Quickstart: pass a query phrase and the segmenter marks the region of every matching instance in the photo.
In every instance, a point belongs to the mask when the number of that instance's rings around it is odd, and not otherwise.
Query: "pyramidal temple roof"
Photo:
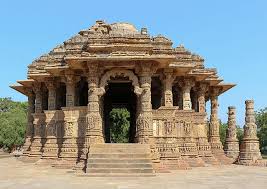
[[[142,28],[139,30],[132,24],[122,22],[118,23],[109,24],[103,21],[99,20],[94,25],[87,29],[81,31],[61,44],[57,46],[48,53],[41,56],[32,62],[28,67],[28,79],[35,79],[38,77],[47,77],[56,72],[67,69],[84,69],[84,63],[99,62],[105,65],[111,62],[118,62],[127,64],[132,63],[132,64],[145,61],[157,62],[162,68],[168,67],[176,70],[177,76],[184,75],[195,77],[198,81],[203,80],[213,85],[218,85],[227,86],[224,91],[229,89],[235,85],[229,84],[225,85],[221,83],[222,79],[218,78],[216,69],[208,69],[204,67],[204,59],[199,55],[193,53],[188,50],[182,45],[174,47],[172,41],[164,36],[160,35],[154,37],[149,35],[147,28]]]

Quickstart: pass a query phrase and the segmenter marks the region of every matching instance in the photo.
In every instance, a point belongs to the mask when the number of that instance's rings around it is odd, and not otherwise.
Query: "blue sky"
[[[95,20],[102,19],[110,23],[117,22],[130,22],[138,28],[147,27],[151,35],[163,34],[174,42],[174,47],[182,43],[187,48],[205,58],[205,67],[217,67],[220,76],[224,78],[225,82],[232,82],[238,84],[235,88],[220,96],[220,109],[219,116],[223,121],[227,121],[227,106],[232,105],[237,106],[237,121],[241,126],[244,122],[244,100],[254,98],[256,110],[267,106],[267,72],[266,56],[267,52],[267,1],[233,0],[216,1],[212,0],[194,0],[181,1],[177,0],[153,1],[136,0],[132,1],[110,0],[95,1],[69,0],[57,0],[35,1],[31,0],[19,1],[0,1],[0,62],[1,66],[0,83],[0,97],[11,97],[15,100],[24,101],[26,97],[7,87],[17,80],[26,79],[27,66],[36,58],[83,29],[87,28],[94,24]]]

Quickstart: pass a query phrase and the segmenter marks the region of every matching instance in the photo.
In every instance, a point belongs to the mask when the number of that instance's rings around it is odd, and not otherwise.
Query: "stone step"
[[[135,153],[139,154],[137,153],[149,153],[150,151],[150,149],[148,148],[124,148],[118,147],[114,148],[110,147],[112,148],[90,148],[90,153],[93,154],[98,154],[105,153],[103,154],[113,153],[127,153],[131,154]]]
[[[79,174],[76,176],[85,177],[123,177],[121,178],[126,177],[153,177],[156,175],[153,173],[137,173],[139,174],[133,173],[135,174],[131,173],[122,173],[124,174],[120,173],[87,173],[83,174]]]
[[[154,172],[152,168],[90,168],[88,172],[87,170],[87,173],[152,173]]]
[[[97,144],[93,144],[89,147],[92,148],[123,148],[130,149],[128,148],[135,149],[139,149],[137,148],[146,149],[150,147],[150,145],[146,144],[130,143],[105,143],[101,144],[99,143]]]
[[[152,168],[152,165],[148,163],[143,164],[141,163],[88,163],[87,166],[89,168],[142,168],[140,169]]]
[[[145,158],[134,158],[136,159],[128,158],[116,158],[118,159],[110,158],[95,158],[93,159],[88,159],[87,163],[115,163],[151,163],[151,159]]]
[[[142,153],[113,153],[107,154],[103,153],[91,154],[89,151],[88,158],[88,159],[95,158],[120,158],[118,159],[123,158],[134,158],[132,159],[139,158],[149,158],[150,154]]]

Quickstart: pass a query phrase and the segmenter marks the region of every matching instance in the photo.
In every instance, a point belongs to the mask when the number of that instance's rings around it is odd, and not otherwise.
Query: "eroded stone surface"
[[[223,164],[227,162],[219,136],[218,97],[235,85],[223,83],[217,74],[216,69],[205,67],[203,58],[189,51],[182,45],[173,48],[171,40],[162,35],[150,36],[146,28],[142,28],[139,32],[133,25],[126,23],[118,23],[110,24],[103,21],[98,21],[91,27],[82,31],[32,62],[28,68],[27,80],[18,81],[19,84],[11,87],[29,97],[29,103],[27,137],[24,147],[24,158],[34,161],[41,159],[40,164],[44,162],[61,168],[66,167],[85,170],[87,157],[91,144],[110,142],[109,131],[108,112],[111,107],[127,107],[131,112],[131,128],[129,142],[149,144],[151,148],[151,158],[155,164],[162,162],[162,166],[172,167],[203,166],[207,164]],[[110,95],[109,90],[115,84],[119,84],[119,88],[125,84],[129,84],[128,91],[123,94],[119,92],[107,101],[106,97]],[[209,133],[207,133],[206,104],[207,100],[211,100],[211,111]],[[126,101],[135,101],[129,105],[125,102],[115,102],[115,98],[122,97],[131,92]]]

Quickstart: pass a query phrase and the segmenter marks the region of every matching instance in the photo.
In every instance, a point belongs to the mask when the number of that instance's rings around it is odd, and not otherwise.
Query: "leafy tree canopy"
[[[257,134],[259,138],[260,144],[260,146],[262,153],[267,153],[267,108],[263,109],[262,109],[256,112],[256,123],[258,127],[258,131]]]
[[[0,98],[0,148],[4,148],[10,151],[11,150],[18,146],[22,145],[24,141],[24,136],[27,123],[27,102],[16,102],[11,100],[11,98]]]
[[[125,108],[113,108],[109,115],[110,117],[110,130],[111,142],[114,143],[125,143],[129,142],[129,133],[130,123],[129,118],[130,120],[130,115],[129,111]]]

